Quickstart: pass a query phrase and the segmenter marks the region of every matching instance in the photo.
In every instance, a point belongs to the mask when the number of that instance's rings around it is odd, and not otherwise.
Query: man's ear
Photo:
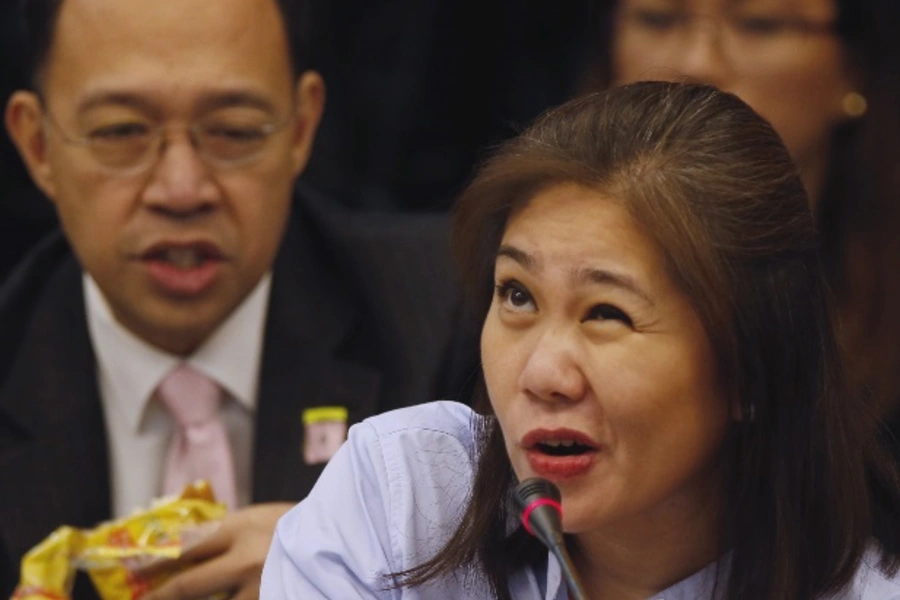
[[[41,101],[34,92],[19,90],[11,95],[7,104],[5,114],[5,124],[11,138],[18,150],[34,182],[49,199],[54,200],[56,189],[53,180],[51,167],[47,159],[46,139],[44,133],[43,111]]]
[[[299,79],[296,86],[296,99],[293,147],[292,152],[294,163],[295,172],[298,176],[305,168],[308,162],[318,126],[320,122],[325,102],[325,85],[321,76],[316,71],[305,71]]]

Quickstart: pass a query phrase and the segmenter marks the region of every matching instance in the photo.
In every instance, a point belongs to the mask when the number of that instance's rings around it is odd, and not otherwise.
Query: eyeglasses
[[[76,137],[69,136],[45,108],[45,119],[59,135],[62,141],[70,145],[86,148],[97,163],[115,173],[123,175],[134,174],[148,170],[159,161],[167,144],[175,132],[183,130],[200,157],[211,167],[225,169],[247,166],[262,157],[272,136],[290,124],[292,117],[274,121],[269,117],[234,114],[226,110],[203,117],[186,127],[168,127],[135,117],[103,119]]]
[[[813,37],[832,36],[837,32],[834,20],[813,20],[808,18],[754,9],[740,9],[728,10],[718,15],[700,14],[675,8],[659,7],[623,7],[618,14],[619,26],[630,27],[632,32],[644,36],[648,48],[658,51],[670,50],[677,45],[682,46],[696,33],[700,22],[711,26],[722,51],[732,62],[740,64],[763,64],[772,59],[781,60],[790,52],[798,49],[798,43]]]

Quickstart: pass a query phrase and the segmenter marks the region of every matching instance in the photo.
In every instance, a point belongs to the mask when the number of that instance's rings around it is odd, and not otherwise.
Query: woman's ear
[[[34,182],[49,199],[54,200],[56,189],[52,174],[52,168],[47,158],[47,146],[44,128],[44,118],[42,104],[38,96],[33,92],[20,90],[13,93],[7,104],[5,112],[5,125]]]

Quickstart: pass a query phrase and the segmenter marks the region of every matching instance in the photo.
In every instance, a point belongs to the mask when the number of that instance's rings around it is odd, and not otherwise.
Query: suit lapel
[[[301,416],[306,408],[321,406],[343,406],[347,408],[350,422],[357,422],[374,413],[381,384],[379,371],[354,360],[354,353],[358,346],[353,335],[358,328],[359,314],[348,290],[343,288],[337,273],[327,265],[329,253],[314,228],[303,217],[293,219],[273,271],[273,283],[264,337],[254,457],[254,501],[300,500],[307,494],[321,472],[323,465],[306,465],[303,459],[304,429]]]
[[[81,275],[77,263],[70,257],[52,273],[28,312],[18,316],[26,320],[21,343],[8,371],[0,394],[0,481],[4,482],[0,505],[4,553],[15,560],[59,525],[92,526],[110,515],[109,483],[105,429],[95,378],[94,358],[86,327],[81,289]]]

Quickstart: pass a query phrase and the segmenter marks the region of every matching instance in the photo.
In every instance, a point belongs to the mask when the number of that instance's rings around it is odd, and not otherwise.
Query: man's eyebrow
[[[202,95],[198,104],[204,110],[212,110],[224,108],[239,107],[245,107],[256,108],[268,112],[276,112],[276,108],[272,101],[264,95],[248,90],[232,90],[234,91],[216,92],[212,92]]]
[[[99,106],[110,105],[126,106],[138,109],[149,110],[152,108],[152,103],[147,99],[137,94],[129,92],[111,91],[102,91],[89,94],[78,103],[76,112],[84,112]]]
[[[578,284],[593,284],[616,287],[632,293],[651,305],[656,304],[646,291],[629,275],[599,268],[581,268],[572,272],[571,279]],[[533,272],[539,268],[539,263],[537,259],[521,249],[508,245],[501,245],[497,252],[497,258],[506,257],[516,262],[529,271]]]
[[[233,107],[246,107],[255,108],[268,112],[276,112],[276,108],[272,101],[264,95],[249,90],[229,90],[225,91],[213,91],[202,94],[197,104],[200,112]],[[113,105],[133,108],[150,112],[160,112],[159,103],[143,94],[121,91],[100,91],[89,95],[80,101],[77,108],[77,112],[84,112],[97,107]]]

